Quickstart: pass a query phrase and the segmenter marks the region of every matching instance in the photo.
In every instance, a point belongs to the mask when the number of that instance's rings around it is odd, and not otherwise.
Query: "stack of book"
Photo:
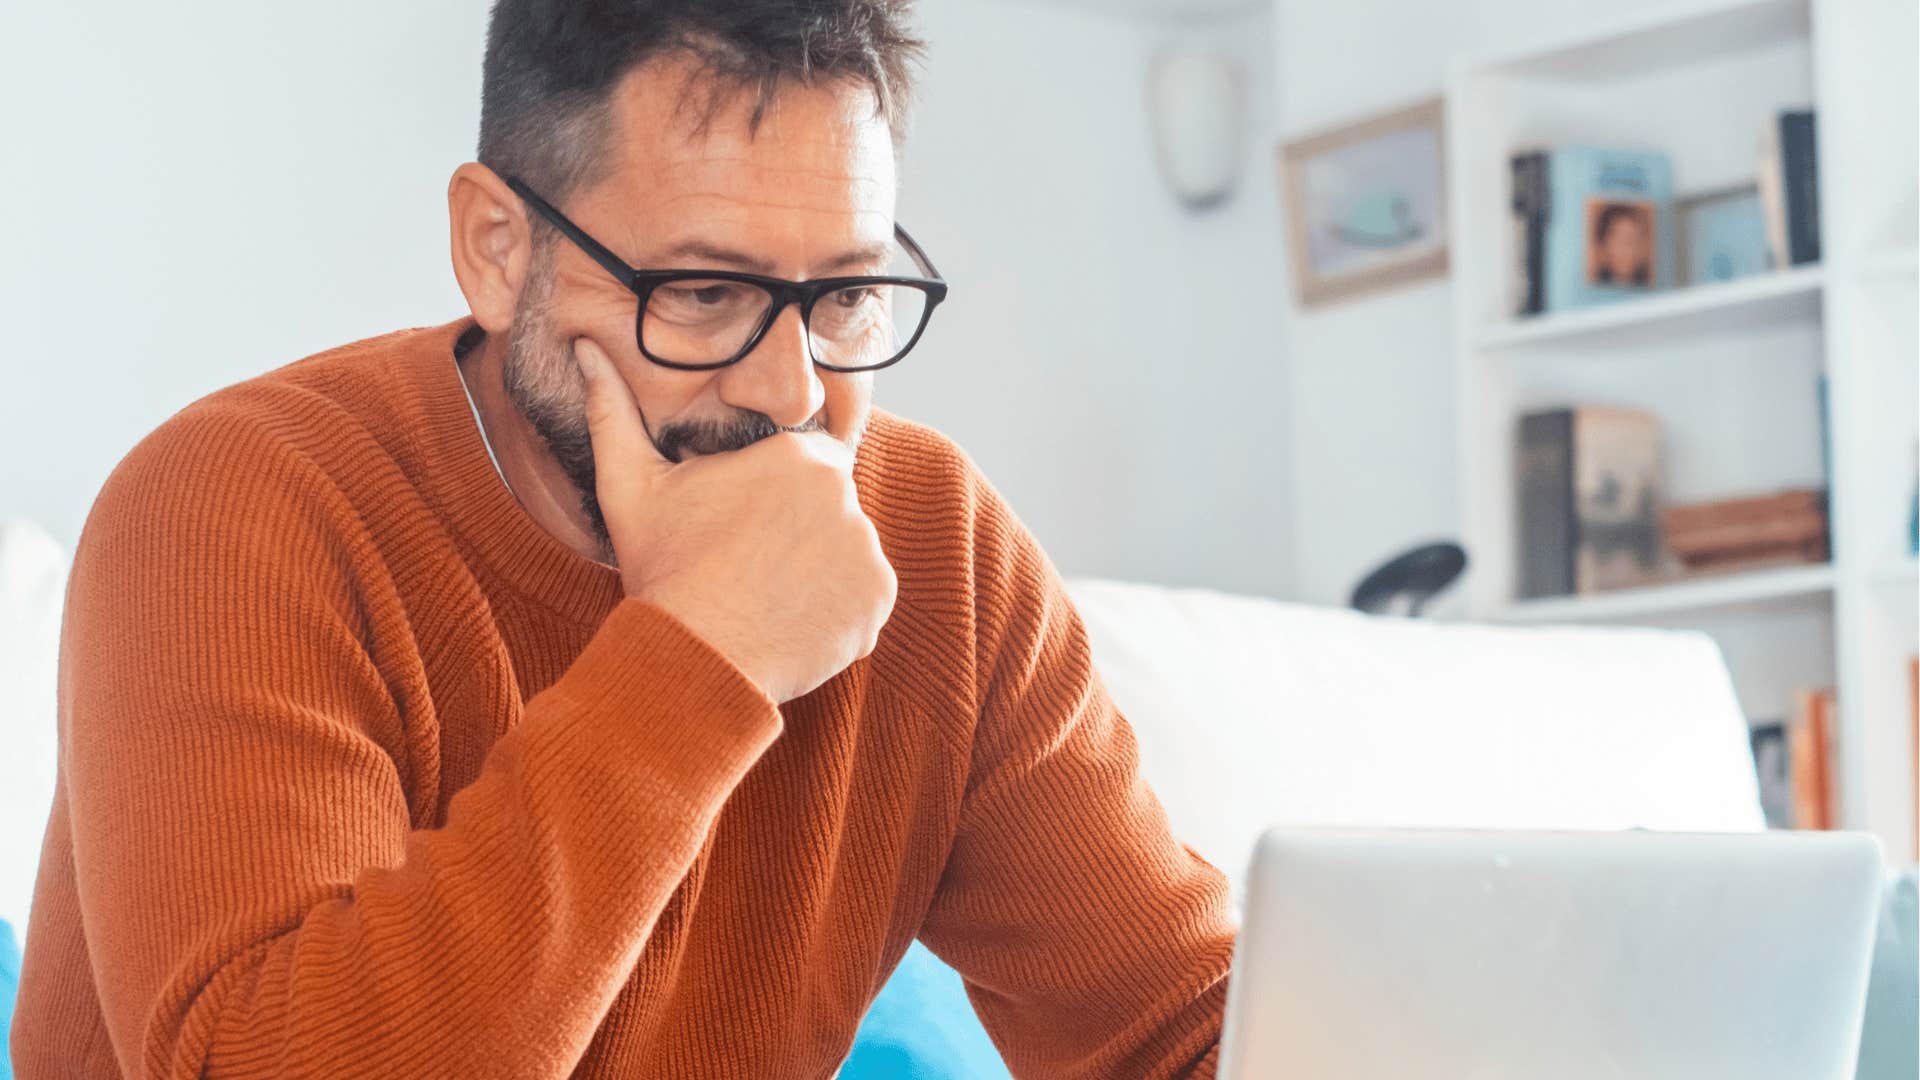
[[[1788,719],[1754,723],[1749,731],[1767,825],[1775,829],[1841,829],[1839,762],[1841,750],[1836,692],[1833,688],[1801,690],[1795,693],[1793,713]],[[1913,856],[1920,860],[1920,655],[1906,660],[1908,687],[1910,777],[1915,830]]]
[[[1667,508],[1663,514],[1667,548],[1690,573],[1711,573],[1758,569],[1762,567],[1826,562],[1830,550],[1826,493],[1819,490],[1797,490],[1764,497],[1735,499]]]
[[[1794,712],[1788,719],[1753,723],[1750,734],[1762,805],[1768,827],[1779,829],[1832,829],[1840,827],[1837,750],[1838,716],[1834,689],[1800,690],[1794,696]]]

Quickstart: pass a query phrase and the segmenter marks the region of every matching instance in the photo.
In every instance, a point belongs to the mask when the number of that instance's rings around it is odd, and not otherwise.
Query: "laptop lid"
[[[1870,836],[1831,833],[1677,834],[1314,829],[1269,831],[1256,850],[1230,984],[1221,1077],[1314,1080],[1678,1079],[1851,1080],[1857,1050],[1882,870],[1879,844]]]

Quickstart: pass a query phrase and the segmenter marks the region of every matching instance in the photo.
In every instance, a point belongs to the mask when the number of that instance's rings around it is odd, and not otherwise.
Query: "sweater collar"
[[[454,345],[476,322],[468,316],[442,326],[415,331],[397,359],[395,375],[406,391],[403,399],[418,425],[413,435],[423,457],[421,484],[464,548],[484,563],[491,576],[535,603],[571,621],[597,626],[621,599],[623,591],[618,570],[582,556],[540,527],[504,484],[484,444],[456,364]]]

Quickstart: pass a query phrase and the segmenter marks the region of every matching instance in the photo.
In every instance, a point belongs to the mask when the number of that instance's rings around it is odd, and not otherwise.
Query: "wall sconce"
[[[1189,49],[1171,49],[1157,56],[1149,69],[1148,106],[1161,173],[1181,204],[1196,213],[1226,204],[1237,189],[1246,150],[1246,75],[1240,61],[1221,53]]]

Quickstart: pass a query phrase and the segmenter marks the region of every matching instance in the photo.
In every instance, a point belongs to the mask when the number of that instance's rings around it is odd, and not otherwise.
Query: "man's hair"
[[[517,176],[553,202],[598,179],[608,151],[614,85],[634,67],[673,52],[695,61],[697,76],[682,90],[680,106],[698,106],[697,127],[704,128],[735,95],[751,95],[750,132],[756,130],[777,93],[789,82],[808,85],[847,77],[865,82],[875,92],[876,114],[886,118],[897,144],[902,137],[913,71],[924,45],[907,27],[912,0],[496,0],[492,9],[484,65],[478,160],[500,174]]]

